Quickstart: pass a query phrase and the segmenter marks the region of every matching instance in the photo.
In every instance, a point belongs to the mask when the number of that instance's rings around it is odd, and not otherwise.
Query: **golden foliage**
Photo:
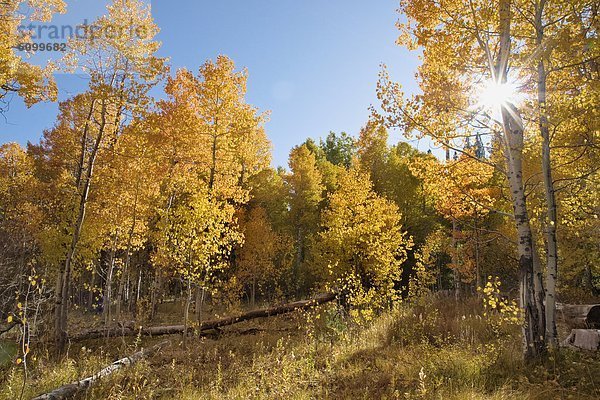
[[[338,190],[328,197],[329,207],[323,212],[322,221],[323,232],[319,233],[318,256],[323,273],[332,284],[340,278],[343,285],[348,284],[352,290],[362,290],[357,296],[367,302],[373,300],[374,291],[384,298],[394,297],[393,292],[394,282],[398,280],[402,271],[402,264],[406,260],[407,252],[412,246],[412,242],[402,230],[401,217],[396,206],[391,202],[378,196],[373,191],[368,176],[353,168],[343,176]]]

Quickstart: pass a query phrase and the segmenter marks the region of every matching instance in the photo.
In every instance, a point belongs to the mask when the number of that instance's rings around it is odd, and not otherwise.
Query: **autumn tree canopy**
[[[557,302],[595,303],[600,292],[599,91],[598,3],[593,1],[509,0],[400,0],[397,45],[409,50],[420,60],[414,78],[419,89],[409,92],[393,79],[393,68],[382,67],[373,91],[377,103],[365,109],[359,125],[343,132],[328,126],[286,142],[284,165],[275,166],[268,103],[258,94],[250,71],[223,53],[175,69],[161,48],[159,27],[148,4],[140,0],[113,0],[93,23],[98,30],[143,26],[143,36],[121,28],[116,35],[76,35],[67,40],[60,61],[37,67],[17,46],[34,38],[18,26],[27,21],[49,22],[54,15],[67,12],[68,1],[10,0],[0,3],[0,112],[5,113],[14,93],[29,107],[40,102],[59,102],[52,123],[33,142],[0,144],[0,331],[19,328],[21,366],[26,377],[30,341],[38,339],[64,357],[79,328],[88,324],[108,338],[118,329],[132,331],[133,327],[172,322],[186,345],[191,333],[210,318],[303,299],[325,291],[339,300],[331,309],[307,311],[313,328],[320,322],[330,331],[322,337],[352,335],[370,325],[377,334],[376,318],[398,318],[402,303],[411,306],[412,325],[426,326],[440,311],[426,308],[442,299],[457,309],[464,303],[485,301],[486,334],[498,336],[505,329],[521,328],[524,358],[537,361],[559,348]],[[74,73],[83,83],[81,90],[62,93],[53,78],[52,72]],[[442,347],[455,320],[443,332],[422,334],[418,346]],[[422,398],[428,394],[427,370],[418,374]],[[294,122],[315,117],[303,110],[294,110]],[[404,335],[404,325],[391,336]]]

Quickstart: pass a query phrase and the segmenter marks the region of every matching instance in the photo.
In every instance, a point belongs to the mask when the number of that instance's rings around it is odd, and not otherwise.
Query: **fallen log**
[[[588,329],[573,329],[570,334],[561,344],[564,347],[568,347],[594,351],[600,350],[600,330]]]
[[[585,328],[589,329],[600,328],[600,305],[596,304],[584,305],[559,304],[557,306],[557,310],[567,325],[572,328]]]
[[[81,380],[60,387],[55,389],[50,392],[42,394],[34,398],[33,400],[62,400],[71,398],[79,392],[88,388],[102,378],[122,368],[132,365],[141,360],[155,353],[162,348],[169,345],[170,341],[165,341],[147,349],[143,349],[127,357],[118,360],[91,376]]]
[[[186,327],[188,332],[200,332],[217,329],[221,327],[226,326],[253,319],[273,316],[283,314],[302,309],[306,309],[318,305],[333,301],[337,296],[332,293],[318,296],[312,299],[298,301],[278,306],[254,310],[234,316],[211,320],[206,321],[195,327],[191,326]],[[95,329],[89,330],[70,336],[70,341],[76,341],[101,338],[142,335],[143,336],[156,336],[174,334],[182,334],[185,328],[184,325],[177,325],[146,327],[138,327],[137,329],[131,325],[122,325],[120,326]]]

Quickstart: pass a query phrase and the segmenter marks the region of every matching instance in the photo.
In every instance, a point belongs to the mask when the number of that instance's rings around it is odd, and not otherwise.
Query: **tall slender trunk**
[[[89,290],[88,292],[87,309],[89,310],[93,310],[94,300],[94,296],[95,298],[93,287],[94,289],[95,283],[95,269],[92,269],[91,273]]]
[[[508,168],[508,179],[513,205],[518,242],[520,293],[520,305],[525,314],[525,322],[523,328],[523,350],[525,359],[531,359],[537,357],[545,352],[546,348],[544,336],[545,330],[545,322],[544,305],[538,300],[541,286],[539,268],[536,264],[536,257],[525,192],[523,182],[523,155],[524,133],[523,123],[517,108],[510,104],[503,104],[502,109],[502,122],[505,140],[505,154]],[[500,39],[498,55],[495,67],[495,79],[500,83],[506,83],[511,43],[511,0],[499,0],[499,25]]]
[[[183,343],[184,347],[186,346],[187,338],[187,329],[189,317],[189,311],[192,295],[192,293],[191,282],[189,278],[187,281],[186,300],[184,310],[184,320],[183,339]]]
[[[162,274],[160,268],[156,268],[153,286],[150,294],[151,296],[151,302],[150,319],[154,319],[156,314],[159,301],[162,295]],[[167,223],[170,214],[170,210],[172,206],[175,199],[175,193],[171,193],[168,198],[166,206],[166,213]],[[172,162],[169,169],[168,177],[171,178],[172,176],[173,168],[176,164],[176,162]],[[138,300],[139,298],[139,290],[138,292]]]
[[[542,139],[542,172],[544,183],[547,210],[546,243],[546,277],[545,312],[546,326],[545,332],[547,344],[554,348],[558,347],[558,338],[556,324],[556,301],[555,297],[558,268],[557,219],[557,209],[551,163],[550,134],[548,125],[546,84],[547,76],[543,56],[539,57],[537,68],[538,125]],[[536,44],[540,50],[543,45],[544,35],[543,13],[546,1],[540,0],[536,7],[535,19],[536,37]]]
[[[196,285],[196,298],[194,310],[196,314],[196,322],[200,323],[202,319],[202,287],[198,285],[197,287]]]
[[[117,234],[115,234],[113,240],[111,247],[109,258],[108,268],[106,278],[105,289],[103,301],[103,312],[104,322],[106,326],[111,318],[112,289],[112,283],[114,274],[115,264]]]
[[[508,165],[508,179],[513,205],[518,241],[520,293],[520,304],[525,313],[525,323],[523,328],[524,342],[524,356],[529,359],[541,355],[545,350],[544,331],[543,326],[545,317],[543,308],[538,295],[541,291],[541,281],[536,264],[536,258],[525,193],[523,184],[522,169],[523,131],[519,122],[514,120],[511,114],[518,112],[513,108],[510,112],[505,108],[503,112],[503,122],[505,126],[505,134],[507,139],[506,154]]]
[[[196,315],[196,319],[199,324],[201,324],[203,319],[203,309],[205,298],[206,289],[205,286],[198,286],[196,289],[195,311]]]
[[[137,304],[139,303],[141,291],[142,277],[142,272],[140,269],[138,272],[138,277],[136,291],[135,303],[136,307],[135,309],[137,309]]]
[[[476,213],[475,220],[475,261],[476,283],[476,289],[477,289],[482,288],[481,270],[480,263],[480,244],[479,221],[479,215],[480,214]],[[479,297],[482,291],[476,290],[476,294],[477,292]]]
[[[153,287],[151,293],[151,302],[150,319],[154,319],[157,311],[159,299],[161,295],[162,289],[162,275],[160,270],[156,268]]]
[[[458,301],[460,296],[460,273],[458,269],[459,265],[457,238],[458,230],[457,226],[457,222],[454,217],[452,220],[452,262],[454,266],[453,274],[454,284],[454,290],[455,300]]]
[[[55,338],[57,351],[60,353],[64,352],[67,340],[68,305],[71,273],[72,265],[84,222],[87,209],[87,203],[96,160],[106,125],[106,104],[103,102],[101,113],[101,121],[98,133],[86,165],[85,177],[81,181],[83,185],[79,198],[78,214],[73,226],[73,232],[70,245],[68,249],[64,264],[59,272],[56,289],[55,298]],[[78,180],[83,174],[81,168],[78,174]],[[90,118],[93,111],[93,106],[89,117]]]
[[[129,310],[129,306],[131,299],[131,275],[129,271],[127,273],[126,287],[125,285],[124,293],[123,304],[127,304]]]
[[[69,250],[65,262],[61,267],[58,274],[55,289],[55,310],[54,308],[55,318],[54,322],[55,326],[55,339],[57,347],[59,353],[62,352],[66,344],[66,326],[63,326],[62,321],[63,306],[62,305],[64,301],[63,297],[63,282],[65,278],[65,272],[67,268],[70,268],[71,260],[70,252]],[[91,103],[82,134],[80,146],[80,154],[78,163],[78,167],[76,179],[76,187],[78,194],[81,189],[81,183],[85,169],[84,165],[85,161],[86,150],[89,128],[94,110],[96,100],[94,99]],[[72,243],[70,247],[74,247]]]
[[[131,257],[132,244],[133,234],[134,234],[137,221],[137,208],[139,188],[139,178],[136,182],[136,186],[134,198],[133,210],[132,223],[129,230],[128,235],[127,241],[125,261],[120,279],[118,291],[117,295],[116,308],[116,316],[118,320],[121,315],[121,310],[126,280],[128,280],[128,274]]]
[[[128,268],[129,270],[130,256],[129,252],[130,250],[128,246],[126,258],[119,280],[119,284],[117,292],[116,305],[115,312],[115,316],[118,321],[121,317],[122,307],[124,300],[124,298],[126,283],[128,283],[129,277],[129,273]]]
[[[292,282],[294,293],[298,296],[300,287],[299,281],[300,269],[302,264],[303,258],[303,248],[304,244],[302,227],[298,225],[297,232],[297,236],[296,241],[297,245],[296,254],[295,260],[293,265],[292,276],[293,282]]]

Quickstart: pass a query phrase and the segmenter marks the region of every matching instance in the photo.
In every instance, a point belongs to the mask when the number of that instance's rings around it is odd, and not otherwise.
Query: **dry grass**
[[[262,330],[248,335],[225,331],[221,338],[190,339],[187,350],[181,347],[179,337],[172,337],[173,346],[147,361],[111,377],[80,397],[91,399],[435,399],[600,399],[600,358],[597,354],[562,351],[536,367],[526,366],[520,360],[519,328],[515,326],[491,324],[489,318],[483,317],[478,300],[472,299],[459,303],[446,299],[429,299],[421,304],[400,306],[369,324],[360,326],[349,322],[332,305],[312,313],[290,315],[237,325],[235,331],[253,326]],[[36,394],[90,372],[120,355],[133,350],[136,341],[114,340],[108,344],[102,341],[86,344],[93,352],[72,351],[70,360],[58,365],[40,361],[32,368],[26,395]],[[20,380],[20,372],[7,373],[0,396],[14,399],[14,388]],[[143,344],[148,345],[159,339],[150,339]]]

